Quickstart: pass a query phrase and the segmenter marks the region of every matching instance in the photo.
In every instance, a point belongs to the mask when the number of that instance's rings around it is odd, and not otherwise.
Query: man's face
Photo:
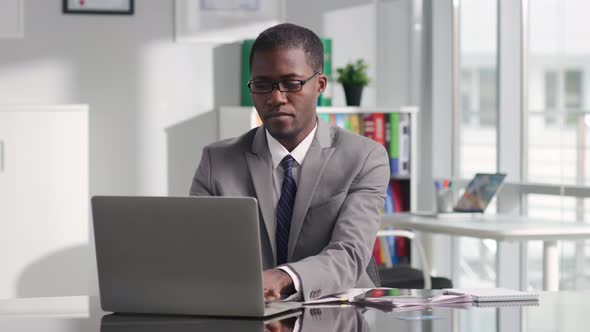
[[[313,77],[302,86],[302,91],[294,92],[280,92],[275,84],[273,92],[259,94],[252,93],[254,105],[265,127],[273,137],[283,144],[287,149],[291,150],[299,144],[313,129],[316,123],[316,109],[317,99],[326,86],[327,80],[323,74],[313,75],[317,72],[307,63],[305,51],[299,49],[277,49],[257,52],[253,55],[251,71],[253,81],[261,81],[274,82],[286,80],[303,80]]]

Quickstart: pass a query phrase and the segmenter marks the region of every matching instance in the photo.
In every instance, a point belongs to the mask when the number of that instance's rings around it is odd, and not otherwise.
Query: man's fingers
[[[266,300],[270,301],[280,299],[280,294],[278,291],[271,289],[264,289],[264,296]]]
[[[265,332],[276,332],[280,331],[281,326],[279,321],[275,321],[267,324],[265,324]]]

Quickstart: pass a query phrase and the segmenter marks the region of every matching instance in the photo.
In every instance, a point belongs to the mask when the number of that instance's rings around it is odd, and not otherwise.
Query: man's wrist
[[[281,293],[287,294],[291,294],[296,292],[294,280],[293,281],[292,277],[288,271],[288,267],[278,267],[277,270],[280,271],[281,275],[280,282],[281,289]]]
[[[282,292],[286,293],[287,294],[291,294],[295,292],[295,290],[294,283],[290,275],[285,270],[281,269],[279,269],[279,270],[283,276],[281,279],[282,279],[281,286]]]

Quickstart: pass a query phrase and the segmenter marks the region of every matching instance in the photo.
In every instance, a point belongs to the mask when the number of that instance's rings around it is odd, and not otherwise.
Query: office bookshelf
[[[397,108],[377,107],[318,107],[317,112],[320,117],[343,127],[342,122],[336,121],[336,117],[345,118],[357,114],[361,120],[361,126],[366,124],[363,120],[367,115],[378,114],[383,114],[385,119],[391,119],[391,113],[408,120],[407,127],[409,131],[408,136],[409,140],[407,148],[409,166],[405,174],[392,173],[390,177],[390,188],[396,187],[398,202],[395,212],[416,210],[417,200],[417,177],[416,160],[417,152],[416,141],[418,108],[414,106],[405,106]],[[218,126],[219,139],[231,138],[259,125],[260,121],[254,108],[247,106],[228,106],[218,108]],[[378,243],[380,251],[375,247],[374,256],[381,254],[381,259],[375,259],[381,268],[388,268],[397,263],[410,263],[411,247],[408,239],[396,238],[392,245],[391,238],[381,237]],[[392,258],[390,251],[396,248],[398,239],[405,249],[404,255],[398,259]],[[380,244],[381,240],[386,241],[384,244]],[[363,129],[359,134],[364,134]],[[389,153],[391,150],[386,146]]]

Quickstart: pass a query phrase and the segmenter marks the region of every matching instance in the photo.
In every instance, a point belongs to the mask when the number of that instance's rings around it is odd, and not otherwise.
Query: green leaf
[[[353,63],[347,63],[344,67],[336,68],[338,75],[337,81],[342,84],[366,86],[370,80],[367,74],[367,70],[368,66],[363,59],[358,59]]]

